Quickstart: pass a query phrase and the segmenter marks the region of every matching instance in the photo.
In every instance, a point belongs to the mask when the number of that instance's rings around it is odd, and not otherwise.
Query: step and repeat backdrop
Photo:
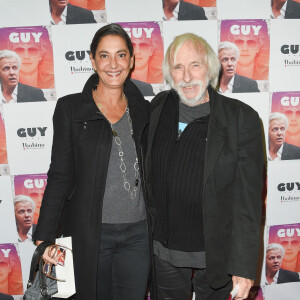
[[[282,300],[288,296],[289,300],[299,300],[300,288],[300,137],[300,0],[183,0],[46,0],[8,1],[0,0],[0,201],[0,293],[10,295],[15,299],[21,299],[28,279],[31,257],[35,247],[32,241],[32,235],[36,227],[44,191],[47,184],[47,173],[50,162],[52,139],[52,116],[58,98],[71,93],[80,92],[93,71],[89,57],[89,47],[93,36],[100,27],[112,22],[119,23],[128,33],[133,43],[135,55],[135,67],[131,77],[149,102],[159,92],[169,88],[164,82],[162,72],[162,61],[167,48],[175,36],[187,32],[192,32],[206,39],[219,56],[222,67],[219,92],[227,94],[252,106],[260,115],[265,138],[266,183],[262,201],[264,205],[261,226],[261,252],[256,281],[248,299],[254,300]],[[232,43],[234,48],[217,50],[224,42]],[[230,59],[224,59],[224,53],[236,49]],[[269,277],[276,268],[280,270],[276,274],[274,283]],[[231,77],[227,91],[221,83]]]

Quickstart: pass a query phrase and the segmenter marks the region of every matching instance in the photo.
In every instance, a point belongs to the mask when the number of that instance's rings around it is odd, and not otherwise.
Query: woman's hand
[[[54,250],[53,248],[51,253],[49,252],[51,247],[52,246],[50,246],[46,248],[43,255],[42,254],[42,259],[43,259],[45,263],[49,263],[55,265],[57,265],[59,258],[64,254],[62,253],[57,254],[59,255],[54,256],[55,254],[55,248]],[[36,245],[38,246],[44,241],[36,241]]]

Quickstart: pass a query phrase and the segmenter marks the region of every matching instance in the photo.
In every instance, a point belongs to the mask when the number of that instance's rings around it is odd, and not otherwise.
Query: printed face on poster
[[[14,52],[21,58],[21,66],[18,71],[19,83],[40,89],[54,89],[53,55],[52,46],[49,36],[48,29],[47,27],[38,26],[36,27],[22,27],[0,28],[0,50],[8,49]],[[43,101],[38,99],[34,101]]]
[[[41,102],[39,103],[24,103],[5,105],[4,109],[7,143],[8,159],[10,170],[12,175],[27,174],[35,174],[46,173],[49,169],[53,133],[52,118],[56,102]]]
[[[295,28],[299,28],[300,24],[300,20],[271,20],[270,32],[271,38],[270,42],[271,46],[270,61],[270,91],[295,91],[299,90],[300,64],[300,38],[299,34],[295,34]]]
[[[299,176],[300,161],[296,160],[297,161],[282,161],[279,163],[268,163],[268,174],[276,174],[276,176],[269,176],[268,179],[267,213],[267,219],[266,221],[267,225],[272,225],[296,223],[300,223],[300,218],[299,214],[300,208],[300,182],[296,180]]]
[[[39,215],[45,188],[47,183],[47,175],[45,174],[35,174],[33,175],[18,175],[14,177],[14,179],[15,195],[20,197],[24,196],[24,195],[29,197],[34,201],[35,207],[34,211],[32,213],[32,222],[33,224],[37,224],[38,219]]]
[[[53,49],[55,66],[54,70],[55,76],[57,97],[59,98],[68,94],[81,92],[87,79],[94,73],[89,55],[90,51],[90,45],[94,36],[98,29],[99,29],[106,24],[82,24],[84,25],[61,26],[52,26],[52,38],[54,47]],[[65,38],[68,37],[68,43],[65,43]]]
[[[238,47],[240,54],[236,68],[236,73],[242,76],[256,80],[268,80],[269,74],[269,57],[270,47],[267,22],[263,20],[221,20],[220,38],[220,42],[228,41],[234,43]]]
[[[269,229],[269,237],[268,244],[274,243],[279,244],[283,247],[284,251],[284,255],[282,257],[281,264],[281,268],[294,272],[300,272],[300,223],[294,224],[289,224],[270,226]]]
[[[0,228],[2,228],[0,238],[0,243],[14,243],[18,242],[18,238],[17,234],[15,217],[13,199],[12,194],[11,181],[9,176],[0,176],[0,189],[1,193],[0,198]]]
[[[288,120],[288,126],[285,133],[285,139],[284,137],[285,142],[296,146],[300,147],[300,92],[277,92],[272,94],[272,105],[271,109],[272,113],[277,112],[284,114]],[[300,148],[299,151],[300,154]]]
[[[120,24],[128,34],[131,39],[133,46],[135,59],[134,68],[132,73],[131,78],[144,82],[149,83],[163,83],[162,66],[164,52],[163,49],[163,43],[161,31],[159,23],[155,22],[138,22],[134,23],[120,23]]]
[[[12,295],[23,295],[23,288],[22,275],[21,264],[19,255],[18,244],[6,243],[4,244],[0,244],[0,293]]]

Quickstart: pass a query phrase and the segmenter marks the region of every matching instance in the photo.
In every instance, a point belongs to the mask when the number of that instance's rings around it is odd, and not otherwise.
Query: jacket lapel
[[[209,124],[208,129],[207,141],[205,154],[204,177],[204,188],[208,178],[210,174],[214,168],[217,162],[223,147],[227,138],[227,120],[223,108],[222,101],[226,101],[210,87],[208,89],[210,98],[211,106],[211,111]]]

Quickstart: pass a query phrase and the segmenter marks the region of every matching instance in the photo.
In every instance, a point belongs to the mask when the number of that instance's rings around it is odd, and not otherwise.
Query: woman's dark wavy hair
[[[131,58],[133,55],[133,46],[130,38],[126,32],[119,24],[114,23],[103,26],[95,33],[92,42],[90,46],[90,50],[93,58],[95,58],[96,52],[97,47],[102,38],[108,35],[112,35],[121,37],[125,42],[129,51]]]

